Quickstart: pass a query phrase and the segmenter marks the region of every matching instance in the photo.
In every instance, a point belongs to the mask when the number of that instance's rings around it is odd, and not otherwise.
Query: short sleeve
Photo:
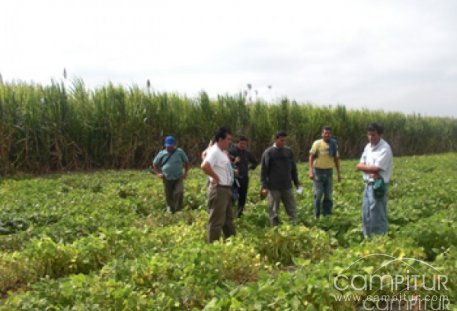
[[[316,140],[312,145],[312,146],[309,152],[311,153],[309,154],[315,155],[317,152],[317,146],[318,144]]]
[[[217,161],[217,156],[216,151],[217,151],[216,149],[212,147],[208,152],[205,158],[204,162],[208,162],[211,166],[214,166]]]
[[[376,160],[374,164],[374,165],[378,167],[382,170],[384,170],[384,171],[388,169],[390,165],[392,156],[390,150],[386,149],[384,149],[380,154],[380,155]]]
[[[163,152],[161,150],[156,156],[153,161],[153,165],[158,165],[160,163],[163,156]]]
[[[186,154],[183,150],[180,149],[180,154],[181,160],[185,163],[189,162],[188,158]]]

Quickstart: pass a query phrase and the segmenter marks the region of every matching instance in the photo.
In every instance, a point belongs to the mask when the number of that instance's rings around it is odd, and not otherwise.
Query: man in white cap
[[[168,211],[174,213],[182,209],[183,203],[183,179],[186,178],[189,168],[189,161],[187,156],[181,148],[177,148],[175,138],[172,136],[167,136],[164,141],[164,149],[159,152],[153,161],[153,168],[159,178],[163,180]]]

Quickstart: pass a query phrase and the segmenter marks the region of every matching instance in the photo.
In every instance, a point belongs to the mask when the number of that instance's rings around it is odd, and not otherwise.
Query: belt
[[[226,188],[232,188],[232,185],[219,185],[218,183],[217,187]]]

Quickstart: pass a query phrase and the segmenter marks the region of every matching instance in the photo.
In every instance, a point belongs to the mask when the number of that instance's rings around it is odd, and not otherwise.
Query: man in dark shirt
[[[294,160],[293,153],[291,149],[285,146],[287,137],[287,133],[283,131],[278,131],[276,135],[274,145],[266,149],[262,155],[261,164],[261,175],[262,193],[268,192],[269,215],[270,223],[273,227],[279,225],[279,206],[281,200],[291,221],[295,220],[296,216],[296,204],[292,187],[292,181],[298,189],[300,185],[298,179],[296,164]]]
[[[245,206],[248,189],[249,179],[249,169],[254,170],[258,164],[258,163],[254,156],[247,149],[248,143],[248,139],[244,136],[240,136],[237,143],[229,150],[230,155],[233,160],[234,165],[238,172],[236,177],[237,181],[238,203],[237,217],[241,217]]]

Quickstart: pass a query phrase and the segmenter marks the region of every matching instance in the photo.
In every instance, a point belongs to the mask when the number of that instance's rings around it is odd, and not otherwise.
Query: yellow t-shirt
[[[317,153],[317,158],[315,158],[313,165],[314,168],[323,169],[332,169],[334,166],[334,158],[329,154],[330,146],[329,144],[322,139],[319,139],[314,142],[309,153],[314,155],[315,157]],[[337,149],[337,151],[336,156],[339,157],[339,153]]]

